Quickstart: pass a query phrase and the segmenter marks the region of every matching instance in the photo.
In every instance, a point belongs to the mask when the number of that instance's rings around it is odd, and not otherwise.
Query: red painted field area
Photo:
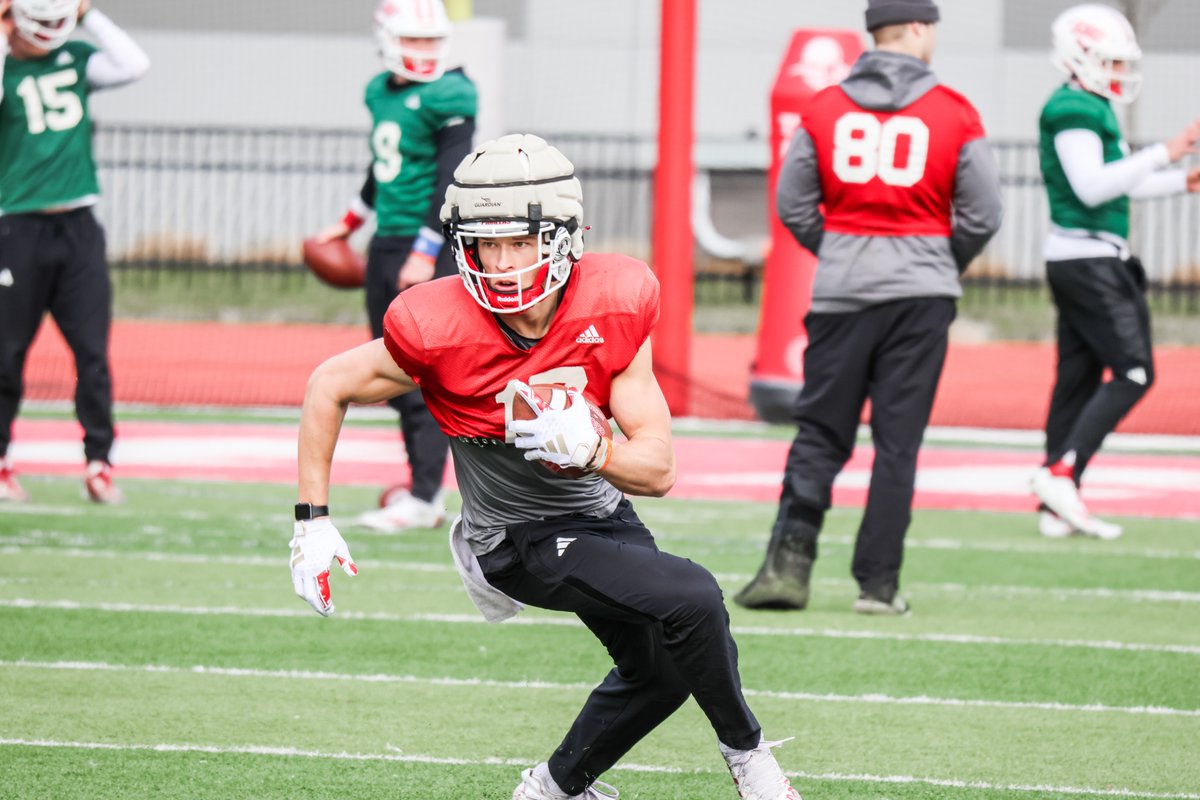
[[[114,459],[120,477],[232,480],[292,483],[295,479],[295,426],[285,425],[226,425],[134,422],[120,424]],[[1037,464],[1033,453],[927,446],[919,459],[916,506],[922,508],[1030,511],[1035,507],[1028,491],[1028,478]],[[1084,494],[1091,508],[1100,514],[1200,518],[1200,458],[1179,456],[1140,456],[1104,453],[1091,466]],[[677,498],[777,501],[788,441],[679,436],[676,440],[678,481],[670,496]],[[407,473],[397,431],[389,429],[347,427],[336,451],[333,475],[334,483],[387,485]],[[83,471],[79,427],[73,421],[18,420],[10,453],[22,472],[76,475]],[[872,456],[871,448],[860,446],[835,485],[835,505],[861,506],[865,499]],[[446,485],[454,486],[453,472],[447,472]]]
[[[117,401],[167,405],[292,406],[300,404],[307,375],[324,358],[365,341],[366,329],[356,326],[187,323],[120,321],[114,327],[111,351]],[[1034,429],[1042,425],[1052,383],[1055,357],[1052,345],[1032,343],[952,344],[933,415],[932,425]],[[698,335],[693,342],[691,376],[691,415],[710,418],[753,419],[746,397],[754,344],[753,335]],[[1200,435],[1200,348],[1161,348],[1157,355],[1158,380],[1148,395],[1119,428],[1123,432]],[[26,374],[28,400],[70,400],[74,382],[70,355],[56,328],[46,324],[32,350]]]

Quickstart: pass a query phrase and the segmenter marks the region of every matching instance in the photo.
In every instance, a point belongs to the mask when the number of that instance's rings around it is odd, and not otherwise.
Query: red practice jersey
[[[513,398],[505,391],[510,379],[532,384],[561,383],[582,390],[586,398],[610,417],[608,405],[612,378],[625,369],[648,337],[659,316],[659,283],[644,263],[621,255],[588,253],[574,266],[547,334],[528,351],[516,347],[500,327],[496,315],[481,307],[468,293],[458,277],[448,277],[411,287],[395,299],[385,315],[383,340],[396,363],[420,386],[426,404],[447,436],[504,442]]]
[[[855,104],[838,85],[824,90],[814,98],[801,123],[814,143],[825,207],[825,231],[860,236],[950,236],[952,202],[960,150],[966,144],[985,135],[979,115],[967,99],[940,84],[908,106],[896,111],[867,110]]]

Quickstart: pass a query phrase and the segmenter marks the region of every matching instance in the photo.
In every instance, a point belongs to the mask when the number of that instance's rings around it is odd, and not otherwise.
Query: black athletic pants
[[[75,411],[84,431],[85,459],[108,461],[114,438],[111,377],[107,351],[111,324],[112,289],[105,254],[105,235],[89,207],[56,214],[11,214],[0,217],[0,457],[6,453],[24,389],[23,376],[26,355],[46,312],[50,312],[74,355],[77,374]]]
[[[1057,373],[1046,424],[1047,464],[1055,463],[1071,450],[1076,454],[1074,473],[1077,485],[1086,467],[1107,436],[1148,390],[1154,379],[1150,318],[1144,292],[1146,278],[1139,262],[1108,258],[1091,258],[1047,262],[1047,276],[1057,310]],[[1108,382],[1101,382],[1105,368],[1111,369],[1112,377]]]
[[[479,560],[487,580],[510,597],[530,605],[575,613],[609,651],[616,666],[590,696],[549,763],[550,774],[568,796],[580,793],[693,695],[722,743],[747,750],[758,745],[762,729],[743,699],[737,663],[738,655],[720,588],[709,571],[691,561],[661,552],[627,500],[623,500],[609,519],[572,515],[509,526],[507,539]]]
[[[390,400],[388,404],[399,413],[401,429],[412,473],[412,494],[419,499],[429,502],[442,485],[448,453],[449,442],[425,404],[420,391],[416,390]],[[399,273],[412,248],[415,237],[375,236],[369,245],[366,275],[366,301],[371,333],[374,338],[381,337],[387,308],[398,293],[396,288]],[[435,277],[453,273],[453,259],[448,244],[439,255]]]
[[[889,302],[851,313],[811,313],[805,318],[809,341],[804,358],[804,383],[794,411],[798,429],[787,458],[779,510],[772,535],[796,542],[815,559],[822,518],[831,503],[831,486],[852,453],[865,402],[871,400],[870,424],[875,455],[865,511],[858,533],[851,571],[863,590],[890,602],[898,587],[905,535],[911,519],[917,457],[930,414],[947,349],[948,329],[957,312],[953,298],[920,298]]]

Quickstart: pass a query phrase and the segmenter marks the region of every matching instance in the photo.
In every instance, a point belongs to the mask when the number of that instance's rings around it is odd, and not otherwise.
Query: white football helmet
[[[564,286],[574,263],[583,256],[582,189],[571,162],[558,150],[535,135],[511,134],[479,146],[458,165],[440,213],[463,281],[469,293],[481,306],[495,313],[508,314],[526,310]],[[478,256],[477,241],[482,238],[500,238],[538,235],[539,257],[531,267],[505,273],[505,278],[517,282],[516,291],[499,291],[491,285],[496,276],[483,272]],[[527,274],[534,273],[531,287],[523,288]]]
[[[1085,90],[1122,104],[1132,102],[1141,88],[1142,76],[1133,66],[1142,56],[1132,26],[1120,12],[1106,5],[1091,3],[1072,7],[1061,13],[1052,24],[1053,48],[1052,60],[1059,69],[1076,79]],[[1122,72],[1114,69],[1114,62],[1124,62],[1125,68]]]
[[[399,77],[409,81],[432,82],[443,75],[449,45],[450,23],[442,0],[382,0],[374,15],[375,33],[382,58],[387,69]],[[423,39],[429,42],[426,47],[418,47],[404,42],[405,39]]]
[[[53,50],[65,44],[76,27],[80,0],[13,0],[12,13],[17,32],[28,42],[38,48],[46,50]]]

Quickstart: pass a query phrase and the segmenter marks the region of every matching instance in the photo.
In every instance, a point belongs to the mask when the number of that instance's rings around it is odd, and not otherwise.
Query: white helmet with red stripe
[[[440,213],[463,281],[470,294],[481,306],[496,313],[517,313],[528,309],[565,285],[574,263],[583,256],[582,189],[571,162],[558,150],[535,135],[511,134],[481,145],[458,165]],[[479,239],[531,236],[536,236],[540,253],[534,265],[505,275],[519,287],[511,292],[497,291],[479,261],[476,243]],[[533,278],[530,288],[523,288],[530,272]]]
[[[14,0],[11,9],[16,30],[25,40],[39,49],[54,50],[65,44],[76,27],[79,10],[80,0]]]
[[[388,70],[402,79],[418,82],[429,82],[438,79],[444,72],[451,26],[442,0],[382,0],[374,15],[375,33],[382,58]]]
[[[1133,66],[1142,56],[1134,31],[1128,20],[1114,8],[1105,5],[1090,3],[1072,7],[1061,13],[1052,24],[1053,63],[1069,76],[1073,76],[1083,88],[1090,92],[1120,103],[1131,103],[1140,89],[1142,76]]]

